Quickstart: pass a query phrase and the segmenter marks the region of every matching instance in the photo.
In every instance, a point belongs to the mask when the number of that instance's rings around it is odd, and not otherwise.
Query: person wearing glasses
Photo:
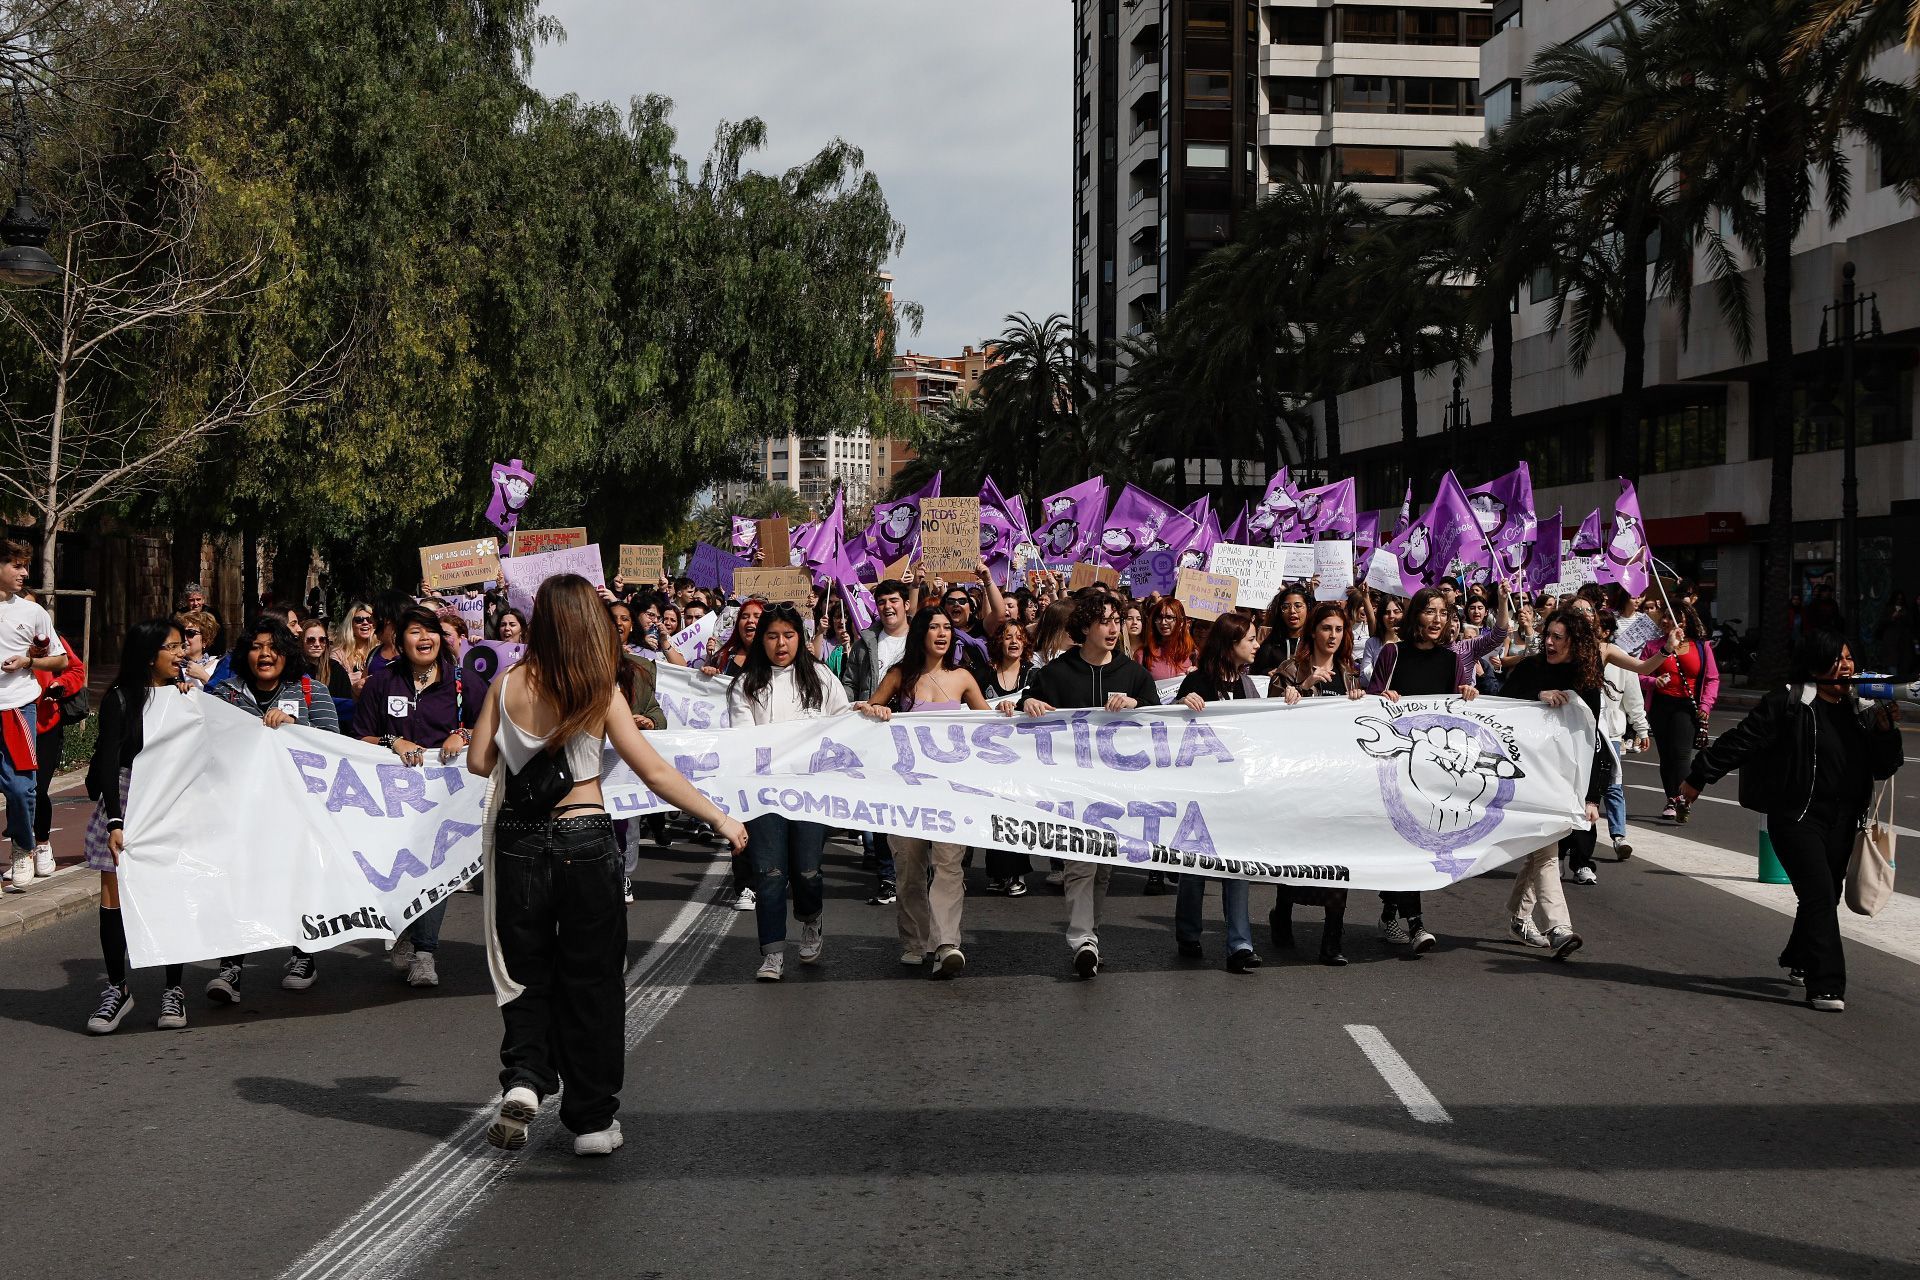
[[[345,622],[345,631],[339,642],[339,658],[349,675],[352,695],[357,697],[367,677],[369,661],[376,647],[377,639],[372,606],[364,601],[355,601],[348,610]]]
[[[212,684],[220,660],[216,655],[220,639],[219,623],[204,609],[177,614],[172,620],[180,632],[185,646],[180,671],[182,681],[191,687],[204,689]]]
[[[333,650],[326,624],[318,618],[310,618],[303,623],[300,633],[302,656],[307,665],[308,672],[336,699],[352,700],[353,691],[350,673]]]

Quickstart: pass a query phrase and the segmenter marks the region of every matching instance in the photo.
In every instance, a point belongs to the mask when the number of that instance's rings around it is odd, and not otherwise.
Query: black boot
[[[1143,896],[1159,896],[1166,893],[1167,889],[1163,873],[1157,871],[1149,872],[1143,891]]]
[[[1345,966],[1348,962],[1342,951],[1343,913],[1336,913],[1329,909],[1326,915],[1319,952],[1319,960],[1323,965],[1334,966]]]
[[[1279,885],[1276,904],[1269,914],[1270,928],[1275,948],[1292,949],[1294,945],[1291,916],[1292,900],[1288,887]]]

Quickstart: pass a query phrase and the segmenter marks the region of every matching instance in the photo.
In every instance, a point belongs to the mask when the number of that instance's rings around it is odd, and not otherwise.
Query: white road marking
[[[1366,1025],[1347,1025],[1345,1029],[1410,1113],[1413,1118],[1424,1123],[1451,1123],[1451,1117],[1433,1094],[1377,1027]]]
[[[508,1154],[487,1146],[484,1134],[498,1113],[498,1099],[477,1108],[454,1134],[443,1140],[283,1273],[282,1280],[397,1280],[429,1256],[465,1217],[480,1207],[497,1184],[525,1158],[541,1151],[558,1126],[558,1107],[550,1097],[529,1131],[529,1144],[523,1153]],[[733,924],[735,914],[722,895],[729,863],[725,857],[714,859],[694,893],[636,965],[628,980],[626,1046],[630,1052],[679,1000]]]
[[[1680,837],[1665,830],[1636,827],[1632,836],[1634,855],[1790,917],[1796,913],[1797,901],[1791,886],[1763,884],[1756,880],[1755,857]],[[1920,898],[1896,892],[1876,917],[1861,917],[1842,905],[1837,913],[1843,937],[1920,965]]]

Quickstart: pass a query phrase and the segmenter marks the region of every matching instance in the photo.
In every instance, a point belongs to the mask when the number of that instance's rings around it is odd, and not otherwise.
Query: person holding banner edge
[[[468,772],[489,779],[484,833],[488,957],[503,1021],[500,1111],[485,1135],[492,1146],[520,1150],[543,1099],[562,1087],[560,1120],[575,1136],[575,1155],[609,1155],[624,1143],[617,1115],[624,1074],[626,914],[620,895],[621,866],[600,784],[602,748],[608,742],[658,799],[710,824],[736,852],[747,844],[743,825],[711,802],[647,744],[616,681],[622,655],[600,598],[584,577],[562,573],[542,583],[537,594],[526,656],[496,682],[483,703],[467,760]]]
[[[1194,711],[1202,711],[1209,702],[1257,699],[1261,696],[1249,669],[1259,646],[1250,619],[1239,613],[1228,613],[1213,623],[1194,663],[1178,689],[1178,701]],[[1227,936],[1227,971],[1237,974],[1246,974],[1264,963],[1253,946],[1249,913],[1250,887],[1246,881],[1235,878],[1220,878],[1219,882]],[[1202,938],[1205,890],[1210,877],[1186,875],[1179,878],[1176,896],[1175,931],[1177,954],[1184,959],[1203,959]]]

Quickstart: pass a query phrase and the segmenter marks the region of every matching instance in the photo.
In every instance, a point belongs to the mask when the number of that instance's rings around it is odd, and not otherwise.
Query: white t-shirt
[[[786,723],[790,721],[839,715],[849,710],[850,704],[842,684],[822,664],[818,671],[822,694],[821,706],[809,709],[805,707],[792,666],[774,669],[769,684],[759,697],[749,704],[748,709],[754,724]]]
[[[889,671],[903,659],[908,634],[903,630],[899,636],[890,636],[884,630],[879,633],[874,660],[873,684],[876,690]]]
[[[41,641],[48,641],[48,656],[66,652],[47,611],[40,605],[18,595],[0,602],[0,660],[17,655],[26,656],[32,646]],[[31,669],[23,667],[15,672],[0,674],[0,710],[10,710],[30,706],[40,698],[40,686]]]

